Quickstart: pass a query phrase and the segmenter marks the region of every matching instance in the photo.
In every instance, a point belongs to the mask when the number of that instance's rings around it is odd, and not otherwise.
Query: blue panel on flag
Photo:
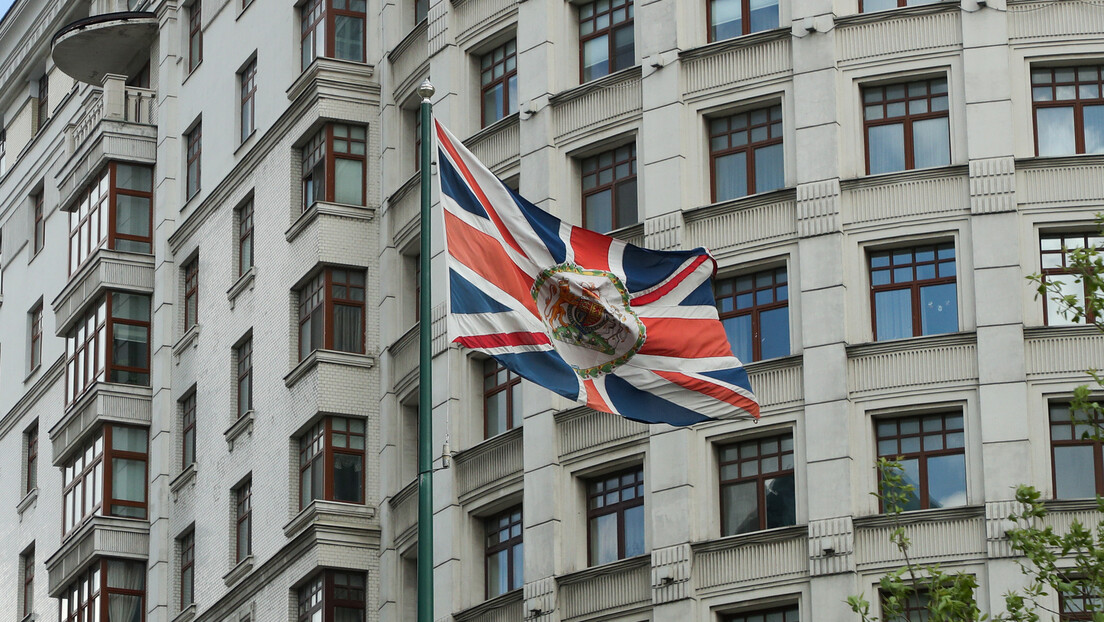
[[[746,370],[742,367],[736,368],[729,368],[712,371],[699,372],[701,375],[742,388],[750,392],[751,390],[750,384]]]
[[[716,302],[714,296],[712,285],[712,279],[707,279],[678,304],[682,306],[715,306]]]
[[[498,361],[512,371],[531,381],[567,398],[574,400],[579,400],[579,378],[575,371],[553,350],[537,352],[526,352],[511,354],[497,354],[492,356]]]
[[[511,312],[510,308],[495,300],[486,294],[469,281],[450,268],[449,272],[450,287],[451,313],[464,314]]]
[[[605,380],[606,392],[620,414],[626,418],[645,423],[665,423],[675,426],[685,426],[712,420],[708,417],[659,397],[652,393],[640,390],[625,380],[615,375],[606,375]]]
[[[508,187],[504,185],[513,197],[521,212],[547,248],[555,262],[560,263],[566,261],[566,245],[560,236],[559,230],[561,221],[554,216],[537,207]]]
[[[444,152],[440,150],[438,169],[442,192],[449,196],[463,209],[478,216],[489,219],[488,215],[477,198],[472,192],[457,169],[446,158]]]
[[[630,291],[637,292],[654,287],[672,275],[687,261],[705,252],[699,249],[695,251],[660,251],[645,249],[630,244],[625,247],[622,263],[627,278],[626,285]]]

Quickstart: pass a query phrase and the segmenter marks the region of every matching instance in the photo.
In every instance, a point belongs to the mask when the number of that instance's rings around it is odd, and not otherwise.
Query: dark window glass
[[[645,553],[644,530],[644,480],[642,466],[587,481],[587,505],[589,556],[589,565],[599,565]]]
[[[778,0],[709,0],[707,5],[709,13],[709,41],[718,41],[765,30],[773,29],[779,26]]]
[[[516,40],[511,40],[480,57],[482,124],[485,127],[517,111],[517,85]]]
[[[33,253],[36,254],[41,251],[44,246],[45,240],[45,223],[43,199],[43,193],[40,192],[32,196],[33,208],[34,230],[33,249]]]
[[[1067,233],[1065,234],[1043,234],[1040,238],[1040,252],[1043,281],[1049,285],[1059,285],[1062,296],[1074,296],[1085,310],[1087,315],[1082,321],[1091,323],[1097,320],[1091,307],[1086,308],[1084,304],[1088,290],[1088,284],[1084,282],[1078,284],[1076,274],[1070,266],[1069,251],[1085,248],[1104,248],[1104,237],[1090,233]],[[1044,324],[1049,325],[1066,325],[1075,323],[1064,315],[1062,305],[1055,301],[1053,295],[1047,294],[1044,304]]]
[[[930,618],[930,614],[929,607],[931,603],[929,593],[925,590],[911,592],[901,604],[901,610],[897,615],[889,616],[885,616],[885,622],[927,622]],[[887,595],[885,592],[881,593],[882,605],[884,608]]]
[[[359,62],[365,62],[366,0],[308,0],[300,9],[301,47],[301,67],[304,71],[317,57],[326,57]]]
[[[238,256],[239,262],[239,276],[243,274],[253,267],[253,214],[254,210],[253,201],[251,200],[238,209],[238,221],[239,251]]]
[[[588,158],[581,161],[582,179],[583,220],[585,228],[602,233],[638,223],[637,202],[637,184],[636,180],[637,166],[635,142]]]
[[[197,323],[198,307],[198,283],[199,261],[197,257],[186,264],[184,268],[184,326],[185,330],[189,329]]]
[[[251,478],[234,491],[236,504],[236,561],[240,562],[252,554],[252,521],[251,498]]]
[[[961,412],[875,420],[878,456],[902,462],[904,482],[914,487],[911,498],[902,509],[909,510],[961,506],[967,503],[963,416]]]
[[[1075,67],[1040,67],[1031,69],[1031,81],[1037,156],[1047,156],[1104,152],[1104,101],[1102,73],[1103,65],[1090,65]]]
[[[483,363],[485,439],[495,436],[522,424],[520,413],[520,384],[521,378],[493,359],[488,359]]]
[[[800,622],[799,615],[799,611],[797,605],[788,606],[763,610],[758,610],[725,616],[723,622]]]
[[[29,428],[25,434],[27,453],[25,486],[24,493],[29,492],[37,487],[37,469],[38,447],[38,423]]]
[[[429,4],[429,0],[414,0],[414,23],[418,24],[427,18]]]
[[[297,622],[364,622],[366,613],[366,587],[364,575],[359,573],[332,571],[326,571],[311,579],[297,591]]]
[[[366,155],[366,127],[334,123],[326,126],[315,135],[303,149],[302,184],[305,210],[318,201],[334,202],[361,206],[365,204]]]
[[[958,331],[955,250],[953,243],[938,244],[869,252],[869,261],[871,284],[871,300],[875,340],[885,340]]]
[[[255,105],[257,61],[254,59],[248,63],[239,75],[241,100],[240,115],[240,141],[244,142],[255,130]]]
[[[318,498],[359,504],[364,503],[364,477],[366,438],[365,421],[359,418],[327,417],[318,423],[299,439],[300,497],[300,508],[305,507]]]
[[[117,560],[108,558],[94,562],[88,569],[80,573],[61,593],[59,600],[59,609],[62,622],[95,622],[101,620],[115,622],[142,622],[144,617],[146,563]]]
[[[950,143],[947,84],[946,77],[880,86],[863,87],[864,124],[866,137],[867,174],[875,174],[911,169],[946,165],[950,163]]]
[[[770,107],[709,120],[711,162],[714,201],[722,201],[781,188],[784,184],[783,142],[781,105]]]
[[[1101,441],[1092,437],[1099,437],[1099,428],[1104,422],[1093,417],[1094,413],[1081,411],[1071,412],[1069,403],[1056,402],[1049,405],[1049,417],[1053,464],[1053,480],[1055,495],[1057,499],[1090,498],[1104,494],[1104,464]]]
[[[184,398],[181,402],[182,446],[182,452],[183,458],[182,467],[186,468],[195,462],[195,440],[196,410],[196,394],[193,390],[188,396]]]
[[[203,49],[202,36],[202,11],[201,0],[195,0],[188,10],[189,12],[189,72],[194,70],[198,66],[202,60]]]
[[[299,328],[300,360],[316,349],[326,349],[360,353],[364,352],[365,294],[365,277],[363,271],[332,268],[328,268],[311,280],[299,293]]]
[[[520,506],[509,509],[484,521],[486,539],[485,556],[486,578],[486,598],[492,598],[522,587],[524,583],[522,510]]]
[[[78,453],[68,460],[63,467],[63,533],[68,534],[92,516],[101,514],[146,519],[147,433],[145,429],[113,425],[108,425]]]
[[[114,250],[147,254],[152,253],[152,225],[153,177],[151,167],[114,162],[110,164],[81,194],[76,207],[69,215],[69,273],[73,274],[88,260],[95,251],[104,246]]]
[[[720,448],[721,514],[723,536],[796,524],[793,443],[792,434],[743,441]]]
[[[41,131],[45,126],[49,118],[50,109],[49,100],[49,74],[45,73],[38,81],[39,96],[37,100],[38,123],[36,132]]]
[[[185,141],[187,146],[186,163],[187,161],[186,178],[186,198],[190,199],[197,194],[200,188],[200,184],[201,168],[200,164],[201,152],[201,137],[202,133],[200,125],[195,125],[197,126],[185,135]]]
[[[31,370],[37,369],[41,364],[42,328],[42,303],[39,303],[30,313],[30,343],[29,362]]]
[[[735,356],[743,362],[748,362],[790,355],[790,341],[788,307],[788,284],[786,268],[777,268],[741,276],[717,280],[715,284],[715,296],[720,318]]]
[[[181,609],[185,608],[194,602],[194,554],[195,536],[194,531],[190,531],[179,539],[180,555],[181,564],[180,579]]]
[[[92,387],[95,382],[106,380],[112,382],[149,386],[149,359],[150,301],[149,296],[112,292],[98,305],[94,307],[67,335],[66,388],[66,403],[70,404]]]
[[[1101,597],[1087,591],[1077,591],[1076,587],[1069,593],[1059,592],[1059,610],[1061,622],[1072,621],[1090,621],[1094,619],[1093,612],[1100,612],[1104,607]]]
[[[23,593],[23,598],[22,617],[27,617],[34,613],[34,591],[35,561],[34,548],[22,555]]]
[[[597,0],[579,5],[579,33],[580,37],[581,81],[586,82],[635,65],[634,31],[634,5],[632,0]]]
[[[251,338],[242,343],[236,350],[237,368],[237,415],[240,417],[253,409],[252,394],[252,343]]]

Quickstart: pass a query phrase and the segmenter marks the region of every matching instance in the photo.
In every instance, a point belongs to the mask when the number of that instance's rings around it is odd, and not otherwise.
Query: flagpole
[[[430,269],[431,247],[431,192],[432,104],[430,99],[435,93],[434,87],[427,78],[416,90],[422,100],[420,106],[420,167],[421,179],[419,316],[420,346],[419,373],[419,435],[418,451],[419,481],[417,622],[433,622],[433,571],[432,420],[431,279]]]

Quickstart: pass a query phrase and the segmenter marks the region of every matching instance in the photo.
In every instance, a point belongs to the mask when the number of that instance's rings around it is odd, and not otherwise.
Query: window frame
[[[109,604],[111,595],[136,596],[140,601],[138,607],[144,621],[146,617],[148,570],[141,561],[113,558],[101,558],[79,572],[73,580],[67,585],[58,599],[59,607],[59,619],[63,622],[87,622],[91,620],[107,620],[109,616]],[[111,563],[137,566],[142,564],[142,589],[111,587],[108,576]]]
[[[33,213],[33,255],[37,255],[44,247],[45,241],[45,227],[46,223],[44,213],[44,191],[40,191],[32,195]]]
[[[931,458],[958,455],[962,455],[964,491],[967,495],[967,500],[963,505],[968,504],[969,494],[969,474],[966,459],[966,416],[963,410],[936,411],[878,417],[873,420],[875,449],[876,457],[902,461],[915,459],[917,463],[917,484],[914,492],[919,502],[919,507],[908,511],[932,509],[930,505],[928,462]],[[934,436],[936,432],[924,429],[924,422],[936,418],[942,419],[938,433],[942,436],[942,449],[932,450],[924,449],[923,445],[926,436]],[[912,452],[900,452],[902,439],[916,438],[920,450]],[[884,453],[877,447],[881,441],[897,441],[898,452]],[[948,436],[957,433],[962,435],[962,446],[948,448]],[[901,432],[902,422],[917,421],[917,433]],[[896,434],[882,435],[878,429],[881,425],[890,423],[895,424]],[[948,427],[948,419],[958,417],[961,422],[959,428]],[[879,512],[885,512],[884,503],[879,499]],[[881,475],[878,480],[879,490],[881,485]]]
[[[963,330],[958,306],[961,302],[958,285],[958,250],[956,240],[945,241],[917,241],[907,246],[900,246],[888,248],[866,248],[866,263],[867,275],[870,285],[869,297],[871,313],[871,327],[874,341],[894,339],[879,337],[877,330],[877,293],[889,291],[909,290],[913,330],[911,337],[917,337],[948,333],[924,333],[922,328],[921,293],[922,288],[953,283],[955,285],[956,303],[955,313],[957,325],[955,333]],[[894,273],[897,268],[904,268],[907,264],[893,264],[893,255],[904,250],[908,250],[913,259],[907,266],[911,266],[914,277],[911,281],[894,282]],[[940,265],[947,261],[939,258],[939,251],[948,247],[955,253],[951,264],[955,267],[953,276],[940,276]],[[915,278],[918,266],[925,266],[930,264],[936,267],[936,277],[922,280]],[[931,247],[935,258],[930,262],[916,260],[917,250]],[[890,274],[890,283],[874,285],[874,271],[885,270]],[[889,254],[889,264],[875,268],[873,264],[874,256],[878,254]]]
[[[39,444],[39,426],[37,421],[25,431],[24,435],[26,451],[25,473],[23,494],[28,494],[37,488],[37,475]]]
[[[1100,248],[1104,247],[1104,237],[1097,231],[1083,232],[1048,232],[1040,231],[1039,238],[1040,272],[1044,284],[1048,283],[1048,276],[1076,275],[1078,273],[1068,267],[1068,251],[1073,249],[1067,248],[1066,240],[1080,237],[1084,248],[1091,247],[1091,240],[1096,239],[1101,241],[1096,247]],[[1042,298],[1044,326],[1073,324],[1068,322],[1061,324],[1052,324],[1050,316],[1050,300],[1047,296]],[[1056,250],[1043,250],[1043,241],[1049,239],[1061,239],[1061,247]],[[1046,256],[1056,256],[1060,258],[1061,267],[1053,268],[1046,268]],[[1085,306],[1085,323],[1092,324],[1097,320],[1091,306]],[[1089,296],[1088,283],[1082,281],[1081,286],[1081,293],[1083,302]]]
[[[580,170],[582,226],[587,229],[588,219],[587,201],[589,197],[598,195],[608,190],[610,194],[610,212],[611,231],[640,223],[637,150],[635,139],[631,142],[615,146],[590,156],[581,158],[579,162]],[[632,183],[632,197],[637,217],[634,223],[618,223],[618,199],[620,195],[619,188]],[[618,164],[627,164],[629,168],[628,176],[617,177]],[[612,170],[610,182],[603,184],[599,183],[601,173],[606,170]],[[627,159],[618,159],[618,150],[629,147],[629,155]],[[607,166],[602,166],[601,157],[611,153],[612,162]],[[586,180],[593,175],[594,185],[588,188]],[[588,167],[593,161],[594,169],[588,171]],[[608,233],[605,231],[595,231],[599,233]]]
[[[751,30],[751,4],[750,0],[733,0],[741,4],[741,34],[730,37],[718,38],[714,35],[716,26],[713,22],[713,18],[714,4],[722,0],[706,0],[706,9],[707,43],[712,43],[727,40],[760,32],[764,32],[779,28],[781,23],[781,6],[779,0],[775,0],[775,8],[777,25],[773,28],[768,28],[756,30]]]
[[[253,399],[252,334],[251,334],[235,348],[235,360],[237,373],[236,378],[236,403],[237,417],[240,418],[253,410]],[[246,387],[246,399],[243,400],[243,380]]]
[[[626,528],[625,513],[629,509],[645,506],[644,499],[647,492],[644,488],[644,465],[637,465],[607,473],[600,474],[586,479],[585,484],[587,547],[587,557],[588,567],[626,559]],[[615,560],[602,563],[595,559],[595,534],[591,524],[594,519],[612,514],[616,516],[617,534],[617,556]],[[606,481],[617,477],[618,483],[619,501],[612,504],[604,504],[599,508],[591,508],[591,499],[599,499],[611,492],[606,488],[596,489]],[[634,478],[632,487],[641,487],[639,494],[634,491],[634,497],[628,501],[620,500],[620,492],[629,487],[621,483],[623,477],[631,474]],[[640,528],[645,531],[640,535],[646,539],[646,518]],[[647,552],[647,544],[645,540],[644,548]]]
[[[315,501],[321,500],[360,505],[366,504],[367,450],[368,445],[367,420],[357,417],[326,416],[315,423],[298,436],[299,509],[302,510]],[[348,455],[359,457],[361,461],[359,489],[359,501],[340,500],[335,498],[336,455]],[[334,420],[345,420],[344,430],[338,430],[335,434],[351,437],[362,437],[363,449],[354,449],[347,440],[345,447],[337,447],[334,438]],[[322,488],[321,495],[314,488],[315,470],[322,468],[321,482]],[[362,432],[352,432],[350,422],[361,421]],[[310,482],[309,492],[304,482]]]
[[[29,369],[31,374],[40,367],[42,363],[42,337],[43,303],[41,300],[30,310]]]
[[[510,99],[510,83],[512,78],[514,86],[516,100],[517,76],[517,41],[515,37],[480,55],[479,60],[480,88],[480,111],[481,127],[485,128],[516,112],[518,102]],[[503,114],[488,121],[487,112],[487,94],[496,88],[501,88],[503,95]],[[494,72],[500,66],[504,67],[502,76],[495,77]],[[494,55],[501,50],[503,54],[502,60],[496,60]],[[420,135],[417,141],[420,147]],[[489,73],[490,79],[486,81]]]
[[[240,142],[244,143],[254,132],[256,128],[255,118],[256,106],[255,108],[257,57],[253,57],[245,66],[239,74],[240,102],[240,112],[239,116],[240,126]]]
[[[782,622],[797,622],[800,618],[800,611],[797,603],[788,604],[759,609],[749,610],[727,614],[722,618],[722,622],[747,622],[753,619],[766,619],[769,613],[782,613]],[[788,615],[792,612],[798,617],[792,618]]]
[[[1051,459],[1052,490],[1054,499],[1063,499],[1059,496],[1058,485],[1058,471],[1055,458],[1055,449],[1059,447],[1090,447],[1093,455],[1093,463],[1094,487],[1098,496],[1104,495],[1104,439],[1083,439],[1078,429],[1086,424],[1077,421],[1087,421],[1083,413],[1080,419],[1070,409],[1071,403],[1063,401],[1054,401],[1047,404],[1047,415],[1050,461]],[[1055,422],[1052,418],[1055,408],[1062,408],[1070,413],[1069,421],[1063,421]],[[1070,439],[1055,439],[1055,426],[1070,428]],[[1090,422],[1099,425],[1104,423],[1104,418],[1095,418]],[[1090,430],[1090,437],[1094,433]]]
[[[132,163],[110,162],[83,190],[69,215],[69,275],[73,275],[90,260],[97,250],[104,247],[119,252],[135,252],[117,250],[119,240],[149,245],[150,252],[144,254],[152,254],[153,242],[153,182],[152,167]],[[146,236],[117,233],[119,197],[131,197],[148,200],[150,206],[149,225]],[[150,170],[151,187],[148,191],[120,188],[118,182],[118,165]]]
[[[523,587],[524,579],[521,584],[515,584],[515,562],[513,553],[516,547],[521,547],[521,555],[524,556],[524,544],[523,509],[521,505],[516,505],[489,517],[483,520],[484,530],[484,563],[485,599],[490,599]],[[492,590],[491,575],[491,558],[505,550],[507,563],[505,570],[507,581],[507,589],[499,593]],[[500,534],[504,531],[508,533],[507,538],[491,544],[492,533]],[[510,534],[516,525],[519,533],[515,536]],[[506,524],[501,524],[504,519]]]
[[[785,187],[785,155],[783,151],[782,185],[777,188],[762,190],[756,188],[756,151],[761,148],[783,145],[784,150],[785,125],[781,103],[775,103],[765,106],[760,106],[737,112],[709,117],[707,121],[710,167],[711,202],[718,202],[718,185],[717,162],[720,158],[745,152],[745,176],[747,192],[743,195],[725,198],[720,200],[732,200]],[[766,128],[767,138],[757,141],[751,139],[752,131],[759,128]],[[732,146],[732,137],[740,133],[746,133],[749,139],[742,145]],[[752,116],[759,111],[766,111],[767,117],[765,123],[752,123]],[[713,126],[722,119],[726,122],[727,130],[715,133]],[[714,149],[714,141],[725,138],[728,146],[721,149]],[[733,128],[733,121],[740,117],[745,117],[743,128]],[[778,131],[777,135],[772,135],[776,126]],[[776,109],[778,113],[777,119],[773,114]],[[746,3],[750,0],[741,0]]]
[[[328,267],[311,278],[297,290],[299,299],[298,310],[299,361],[305,360],[315,350],[335,350],[336,308],[340,306],[360,308],[359,349],[352,353],[359,354],[365,353],[366,341],[365,337],[367,301],[367,277],[363,276],[363,282],[360,286],[348,281],[336,282],[333,273],[340,272],[365,275],[364,271],[358,268]],[[333,294],[335,286],[362,290],[362,301],[351,298],[338,298]],[[313,324],[321,308],[322,342],[319,346],[313,343]],[[304,349],[303,330],[309,323],[311,327],[308,332],[312,337],[309,349]]]
[[[718,310],[718,319],[724,324],[725,320],[746,316],[751,317],[751,336],[752,356],[750,361],[740,361],[744,363],[766,360],[762,354],[762,327],[760,317],[762,313],[786,308],[787,330],[787,354],[780,356],[789,356],[792,352],[792,334],[790,330],[789,296],[790,285],[787,265],[773,267],[767,267],[753,272],[737,274],[716,279],[713,286],[715,303]],[[770,290],[772,295],[772,303],[758,304],[759,293]],[[752,306],[740,308],[737,304],[740,296],[751,294]],[[758,285],[760,276],[770,273],[771,285],[762,287]],[[751,280],[751,290],[738,289],[739,280],[748,278]],[[732,300],[732,311],[722,311],[723,301]],[[721,294],[721,289],[731,284],[731,294]],[[785,289],[785,297],[780,299],[780,289]],[[779,280],[780,273],[785,280]]]
[[[197,123],[192,129],[185,133],[186,155],[186,200],[190,200],[200,192],[201,186],[202,123]]]
[[[184,318],[184,328],[185,332],[198,324],[199,257],[197,256],[186,262],[182,269],[184,280],[184,298],[183,302]]]
[[[315,619],[311,615],[321,611],[323,620],[328,622],[334,619],[334,612],[338,607],[359,611],[363,619],[367,612],[367,581],[361,572],[326,569],[313,576],[298,587],[295,602],[296,622],[310,622]],[[359,577],[361,585],[353,585],[349,581],[349,577]],[[345,583],[338,583],[339,577],[345,577]],[[355,596],[359,590],[359,601]]]
[[[1065,155],[1087,154],[1085,141],[1084,108],[1090,106],[1104,106],[1104,72],[1104,65],[1098,64],[1093,65],[1079,64],[1081,65],[1043,66],[1032,66],[1028,73],[1029,86],[1031,90],[1032,118],[1032,126],[1036,157],[1059,157]],[[1040,156],[1039,145],[1038,110],[1042,108],[1068,108],[1073,108],[1074,152],[1065,154],[1057,154],[1050,156]],[[1097,69],[1097,81],[1080,80],[1080,70],[1091,66]],[[1081,98],[1081,86],[1090,84],[1097,87],[1098,98]],[[1072,87],[1076,96],[1072,99],[1057,99],[1058,87]],[[1060,70],[1072,70],[1074,74],[1074,81],[1058,81],[1055,73]],[[1035,100],[1035,90],[1050,87],[1052,99],[1047,100]],[[1045,83],[1035,83],[1036,72],[1047,71],[1050,75],[1050,81]]]
[[[915,122],[943,118],[947,119],[948,142],[947,163],[951,165],[953,148],[950,121],[950,102],[949,77],[945,74],[939,76],[919,77],[884,83],[863,84],[860,88],[859,104],[861,108],[865,162],[865,175],[871,175],[871,153],[870,130],[874,127],[902,124],[904,168],[894,171],[884,171],[876,174],[889,174],[917,169],[915,162],[913,126]],[[909,85],[923,81],[927,88],[924,96],[910,96]],[[909,112],[910,102],[926,100],[927,112],[914,114]],[[898,103],[904,103],[905,109],[904,115],[887,117],[889,106]],[[881,117],[877,119],[867,119],[867,108],[881,104]],[[900,85],[904,90],[904,97],[890,99],[886,90]],[[932,100],[942,97],[948,101],[945,110],[932,111]],[[882,96],[877,102],[867,102],[867,93],[880,89]],[[933,83],[943,81],[945,90],[941,92],[933,91]]]
[[[333,6],[334,0],[307,0],[299,5],[300,49],[301,71],[304,71],[319,58],[328,58],[363,63],[367,62],[367,5],[363,12],[347,8],[341,9]],[[360,59],[351,59],[339,58],[336,54],[336,16],[343,16],[361,20],[361,48],[362,54]],[[319,42],[319,26],[325,41]],[[346,5],[350,7],[355,0],[346,0]],[[309,38],[310,45],[305,45]],[[309,49],[310,53],[305,52]]]
[[[361,199],[360,203],[341,203],[363,207],[367,205],[367,167],[368,127],[359,124],[330,122],[326,124],[315,133],[302,149],[302,168],[301,187],[303,198],[302,211],[306,211],[317,202],[337,203],[336,195],[337,178],[336,169],[338,160],[360,162],[360,187]],[[318,193],[316,188],[319,174],[321,174],[323,187],[321,193],[321,198],[314,198]],[[339,153],[334,148],[337,141],[346,142],[347,149]],[[335,136],[335,127],[346,127],[346,136]],[[364,139],[353,138],[354,127],[364,132]],[[362,145],[362,153],[354,153],[352,147],[356,144]]]
[[[252,480],[251,476],[234,489],[235,503],[235,561],[240,563],[252,555]],[[243,550],[243,531],[245,536]]]
[[[636,65],[635,27],[635,13],[634,0],[610,0],[607,10],[601,12],[597,11],[598,0],[580,3],[576,6],[579,41],[579,83],[583,84],[612,74]],[[589,41],[607,36],[607,71],[603,74],[586,78],[586,45]],[[628,28],[633,33],[633,56],[631,63],[623,67],[615,66],[616,51],[615,42],[615,32]],[[624,20],[613,23],[611,14],[624,6],[626,16]],[[595,27],[602,15],[607,16],[609,23],[603,28]],[[595,24],[591,32],[583,35],[583,28],[586,21]],[[592,11],[589,17],[584,17],[584,9],[589,7]]]
[[[146,298],[152,306],[152,299],[149,295],[109,290],[101,301],[90,309],[78,324],[66,334],[66,406],[73,404],[98,382],[109,382],[149,387],[151,344],[151,320],[133,320],[114,316],[114,296],[119,295],[140,296]],[[145,359],[147,366],[142,368],[116,364],[109,354],[113,349],[114,329],[117,324],[140,327],[144,329],[146,350]],[[129,383],[115,380],[114,371],[126,372],[146,375],[146,384]]]
[[[38,80],[38,96],[37,101],[38,123],[36,130],[36,134],[43,130],[50,118],[49,114],[51,111],[49,105],[49,72],[47,69]]]
[[[149,433],[148,428],[111,423],[104,425],[82,445],[83,450],[69,457],[62,466],[63,482],[62,529],[63,539],[78,531],[83,525],[96,516],[114,516],[139,520],[149,520]],[[117,458],[139,461],[145,465],[143,481],[145,501],[140,502],[118,499],[113,496],[113,461]],[[146,434],[146,453],[115,449],[111,446],[114,432],[118,428],[140,430]],[[146,514],[144,518],[112,514],[114,506],[139,508]],[[69,508],[75,508],[78,502],[82,510],[81,515],[69,514]],[[84,489],[89,483],[89,477],[94,488],[90,496]],[[73,506],[68,503],[69,493],[73,493]],[[81,471],[75,471],[79,463]],[[87,501],[93,502],[85,507]]]
[[[202,62],[203,58],[202,7],[202,0],[195,0],[188,8],[189,17],[188,26],[188,70],[189,74],[195,70]]]
[[[180,550],[180,605],[181,611],[195,602],[194,568],[195,562],[195,531],[193,527],[177,539]],[[186,601],[186,595],[191,597]]]
[[[20,568],[22,577],[22,601],[21,606],[22,618],[25,619],[34,613],[34,589],[35,567],[35,546],[33,545],[20,556],[21,560]]]
[[[796,525],[796,455],[792,428],[765,436],[758,436],[750,438],[736,438],[717,445],[719,494],[721,500],[719,511],[722,537]],[[758,522],[758,526],[747,531],[727,533],[725,528],[729,518],[726,514],[726,505],[723,500],[726,487],[738,485],[755,481]],[[787,525],[768,526],[767,521],[766,480],[787,476],[794,477],[795,484],[793,501],[795,512],[794,522]],[[751,462],[756,464],[755,474],[726,479],[723,474],[726,466]],[[725,460],[724,455],[726,449],[738,449],[748,443],[756,443],[756,452],[754,456],[740,456],[733,460]],[[778,458],[780,469],[766,472],[763,466],[764,459]],[[774,441],[777,445],[777,451],[773,453],[764,453],[764,444]],[[787,454],[790,458],[791,468],[780,468]],[[783,448],[785,439],[789,439],[789,450]]]
[[[521,377],[501,364],[495,358],[488,358],[483,361],[482,369],[483,375],[483,427],[484,439],[488,439],[521,426],[522,422],[520,414],[515,412],[515,408],[520,409],[520,404],[516,403],[514,397],[521,397],[515,393],[520,393]],[[488,416],[488,404],[492,398],[503,392],[507,394],[504,414],[505,422],[505,428],[500,432],[491,433],[490,422]],[[497,376],[502,372],[506,373],[506,380],[502,383],[497,383]],[[487,385],[492,381],[496,382],[492,387]]]
[[[238,234],[238,277],[242,276],[249,270],[253,268],[254,262],[254,202],[252,197],[237,209]]]
[[[181,423],[182,469],[187,469],[195,463],[196,455],[195,437],[196,433],[196,419],[197,391],[193,388],[187,395],[180,400]]]

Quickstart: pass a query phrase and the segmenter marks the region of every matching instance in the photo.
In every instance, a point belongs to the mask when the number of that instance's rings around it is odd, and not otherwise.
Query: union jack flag
[[[683,426],[715,419],[758,417],[759,407],[741,363],[733,356],[716,309],[710,281],[717,264],[706,250],[660,251],[645,249],[562,221],[525,200],[498,179],[437,121],[438,177],[444,211],[449,291],[448,329],[453,341],[487,354],[520,376],[589,407],[642,422]]]

